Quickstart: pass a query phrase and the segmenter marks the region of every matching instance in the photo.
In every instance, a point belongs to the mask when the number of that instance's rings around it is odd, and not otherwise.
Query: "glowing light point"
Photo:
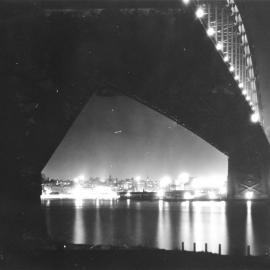
[[[230,72],[233,72],[234,70],[234,66],[231,65],[229,69]]]
[[[182,0],[182,2],[186,5],[190,3],[190,0]]]
[[[208,196],[211,201],[212,200],[217,199],[217,196],[215,192],[211,191],[208,193]]]
[[[161,179],[160,180],[160,187],[163,188],[167,188],[171,183],[171,178],[169,176],[165,176]]]
[[[226,62],[229,62],[229,57],[227,55],[223,58],[224,62],[228,63]]]
[[[250,96],[246,96],[246,100],[249,101],[251,100]]]
[[[162,190],[158,190],[157,192],[157,196],[160,200],[161,199],[164,197],[164,191]]]
[[[245,197],[247,200],[251,200],[253,197],[254,193],[252,191],[248,191],[245,193]]]
[[[195,13],[196,17],[200,19],[204,17],[205,13],[203,8],[202,7],[198,7],[198,8]]]
[[[227,193],[227,188],[226,187],[222,187],[219,191],[220,194],[222,195],[226,195]]]
[[[247,94],[247,90],[243,89],[245,90],[242,90],[242,93],[245,97]]]
[[[127,192],[126,195],[126,197],[130,198],[131,197],[131,193],[129,192]]]
[[[241,82],[241,84],[240,82],[238,86],[240,86],[238,87],[242,89],[244,86],[245,85]]]
[[[239,80],[239,76],[237,75],[236,74],[234,78],[237,82]]]
[[[215,30],[211,27],[210,26],[207,30],[207,35],[210,37],[214,35],[215,34]]]
[[[251,116],[251,122],[255,123],[259,122],[260,118],[259,114],[256,112],[254,112]]]
[[[219,51],[222,51],[223,49],[223,44],[220,42],[219,41],[216,45],[216,49]]]
[[[141,181],[141,176],[136,176],[135,179],[137,182]]]

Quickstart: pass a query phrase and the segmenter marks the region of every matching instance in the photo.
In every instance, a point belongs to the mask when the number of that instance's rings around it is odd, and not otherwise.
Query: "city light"
[[[138,183],[139,182],[141,181],[141,176],[136,176],[135,179]]]
[[[163,198],[165,193],[164,194],[164,190],[158,190],[157,192],[157,196],[160,200],[161,199]]]
[[[233,72],[234,70],[234,66],[232,64],[229,69],[230,72]]]
[[[252,191],[248,191],[245,193],[245,197],[247,200],[251,200],[253,197],[254,193]]]
[[[176,185],[183,185],[189,182],[190,176],[188,173],[184,172],[182,173],[178,176],[178,177],[175,182]]]
[[[169,186],[172,182],[171,178],[168,176],[164,176],[164,177],[160,179],[160,186],[161,188],[165,188]]]
[[[251,100],[250,96],[246,95],[248,96],[245,97],[247,101],[250,101]]]
[[[223,44],[220,42],[219,41],[216,45],[216,49],[219,51],[222,51],[223,49]]]
[[[208,194],[209,199],[212,200],[217,199],[217,196],[215,192],[211,191],[209,191]]]
[[[239,76],[237,75],[236,74],[234,78],[237,82],[239,80]]]
[[[186,5],[190,3],[190,0],[182,0],[182,2]]]
[[[127,192],[126,195],[126,197],[130,198],[131,197],[131,193],[129,192]]]
[[[215,34],[215,30],[211,27],[210,26],[207,30],[207,35],[210,37],[214,35]]]
[[[225,177],[217,175],[216,176],[198,177],[197,177],[193,179],[191,184],[192,184],[193,189],[217,189],[219,190],[225,186],[226,182],[226,177]]]
[[[109,187],[105,186],[98,186],[92,189],[83,188],[82,186],[77,186],[72,190],[71,194],[68,194],[65,196],[70,198],[77,199],[116,199],[119,197],[116,192],[112,191],[113,190]]]
[[[251,122],[255,123],[259,122],[260,118],[259,114],[256,112],[254,112],[251,116]]]
[[[185,192],[184,195],[184,199],[187,200],[191,200],[193,197],[191,193],[189,192]]]
[[[74,178],[74,182],[77,183],[82,182],[80,181],[85,181],[85,176],[82,174]]]
[[[202,7],[198,7],[195,13],[196,17],[200,19],[204,17],[205,13],[203,8]]]
[[[219,191],[220,195],[226,195],[227,193],[227,188],[226,187],[222,187],[222,189],[221,187]]]

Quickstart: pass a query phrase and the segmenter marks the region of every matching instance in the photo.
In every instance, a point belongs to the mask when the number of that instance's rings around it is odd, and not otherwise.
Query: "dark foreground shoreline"
[[[48,249],[38,250],[33,250],[15,251],[5,255],[4,259],[0,261],[0,269],[15,270],[55,270],[63,269],[67,270],[72,269],[84,270],[91,269],[103,269],[107,270],[126,269],[124,270],[164,269],[168,270],[173,269],[222,269],[270,269],[270,256],[225,256],[209,253],[200,252],[196,253],[176,250],[168,251],[169,250],[149,249],[140,247],[132,248],[102,247],[104,246],[95,247],[70,245],[72,246],[61,246]]]

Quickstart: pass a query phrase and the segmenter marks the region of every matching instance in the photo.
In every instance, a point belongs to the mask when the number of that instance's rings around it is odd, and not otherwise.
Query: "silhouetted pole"
[[[182,251],[185,251],[184,246],[184,242],[182,242]]]
[[[248,245],[247,248],[247,256],[250,256],[250,245]]]
[[[221,255],[221,244],[219,244],[219,249],[218,254]]]
[[[196,252],[196,243],[193,243],[193,251]]]
[[[209,252],[208,251],[207,243],[205,243],[205,253]]]

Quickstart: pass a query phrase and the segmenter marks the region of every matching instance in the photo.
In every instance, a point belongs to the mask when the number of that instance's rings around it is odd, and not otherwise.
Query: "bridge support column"
[[[263,130],[259,133],[257,132],[260,127],[255,127],[254,134],[249,134],[242,137],[234,146],[229,156],[228,165],[228,199],[270,199],[270,155],[269,146],[266,137],[262,136]]]

